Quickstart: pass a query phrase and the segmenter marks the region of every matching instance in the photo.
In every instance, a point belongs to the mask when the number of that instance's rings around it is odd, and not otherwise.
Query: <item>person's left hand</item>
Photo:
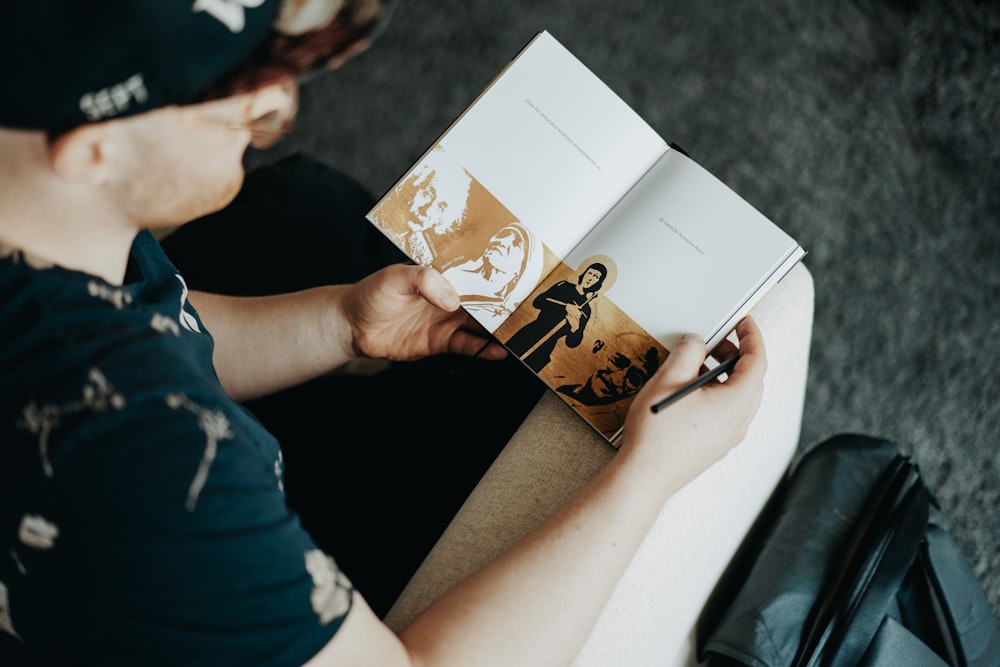
[[[384,268],[351,287],[344,298],[344,314],[349,325],[353,350],[358,355],[399,361],[416,359],[446,352],[477,356],[494,360],[506,357],[506,350],[490,338],[483,328],[461,309],[459,296],[450,283],[433,268],[398,263]]]

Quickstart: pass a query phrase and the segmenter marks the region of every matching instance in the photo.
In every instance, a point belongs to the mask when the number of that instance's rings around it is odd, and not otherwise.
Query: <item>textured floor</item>
[[[293,137],[268,153],[250,156],[251,165],[300,149],[330,160],[377,193],[385,192],[516,50],[541,28],[548,29],[583,60],[667,139],[676,143],[799,240],[816,283],[816,317],[802,447],[838,432],[856,431],[895,439],[913,454],[943,507],[936,519],[952,531],[979,576],[996,613],[1000,614],[1000,390],[992,346],[1000,333],[1000,109],[1000,54],[997,46],[1000,17],[996,3],[912,3],[905,0],[840,3],[702,0],[696,3],[656,0],[613,3],[589,0],[496,3],[485,0],[404,0],[376,48],[338,73],[316,81],[303,91],[303,112]]]

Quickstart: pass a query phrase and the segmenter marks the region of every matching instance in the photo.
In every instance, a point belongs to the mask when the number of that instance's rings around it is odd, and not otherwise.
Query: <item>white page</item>
[[[450,162],[462,166],[558,256],[564,257],[666,149],[666,143],[623,101],[547,32],[540,33],[439,141]]]
[[[761,287],[771,281],[778,268],[803,256],[796,242],[719,180],[678,151],[670,150],[565,260],[574,267],[595,255],[610,256],[618,267],[615,282],[605,295],[669,350],[687,331],[701,334],[712,347],[729,331],[723,329],[736,313],[746,312],[754,299],[764,295]]]

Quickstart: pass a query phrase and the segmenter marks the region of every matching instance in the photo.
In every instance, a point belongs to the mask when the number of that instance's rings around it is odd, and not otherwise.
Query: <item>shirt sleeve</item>
[[[10,605],[15,627],[26,642],[50,647],[91,664],[210,665],[302,664],[315,655],[333,636],[350,610],[354,589],[331,557],[319,550],[285,503],[277,450],[254,433],[252,418],[212,406],[210,399],[197,403],[182,395],[140,403],[79,426],[73,447],[53,460],[51,476],[30,502],[15,550],[23,580],[11,592]]]

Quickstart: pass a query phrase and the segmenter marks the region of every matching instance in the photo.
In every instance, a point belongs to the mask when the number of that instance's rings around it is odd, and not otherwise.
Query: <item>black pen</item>
[[[692,392],[712,381],[718,378],[722,373],[730,373],[740,358],[739,352],[732,357],[720,363],[714,368],[699,376],[694,380],[664,399],[658,402],[651,407],[651,411],[655,414]]]

